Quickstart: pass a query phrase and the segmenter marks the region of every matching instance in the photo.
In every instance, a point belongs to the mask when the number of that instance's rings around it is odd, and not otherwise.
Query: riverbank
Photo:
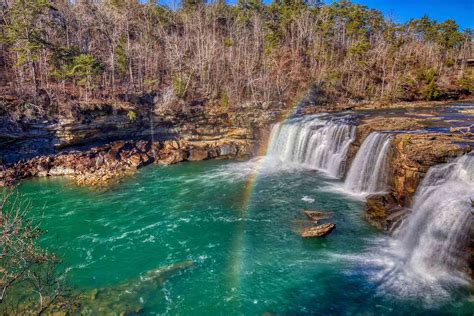
[[[83,143],[87,139],[98,139],[99,135],[87,131],[84,124],[78,128],[55,130],[61,145],[53,146],[56,153],[41,155],[7,164],[0,172],[5,185],[12,185],[23,179],[37,177],[43,179],[32,181],[21,181],[18,190],[38,192],[37,202],[51,203],[47,216],[53,232],[63,229],[65,240],[51,243],[60,247],[75,244],[69,240],[75,222],[85,216],[86,222],[99,223],[88,215],[126,216],[128,221],[113,224],[112,235],[108,228],[76,231],[77,238],[88,244],[105,234],[99,243],[112,247],[108,253],[117,262],[115,247],[123,247],[121,240],[127,241],[127,247],[136,248],[139,243],[153,243],[164,231],[169,231],[168,242],[177,238],[181,249],[184,238],[196,239],[196,233],[180,237],[174,228],[181,221],[188,223],[189,219],[179,217],[182,211],[189,211],[190,205],[199,204],[197,211],[218,209],[222,213],[217,219],[213,229],[221,231],[228,221],[227,204],[238,216],[231,241],[221,249],[225,257],[235,257],[229,265],[236,280],[241,278],[240,262],[251,262],[243,256],[243,236],[247,234],[247,214],[257,200],[260,205],[253,220],[262,219],[270,199],[274,209],[286,216],[270,220],[267,229],[280,225],[279,231],[294,243],[298,242],[304,207],[331,212],[335,209],[341,214],[333,219],[337,227],[326,239],[329,244],[334,239],[359,238],[372,230],[368,225],[390,232],[409,216],[415,194],[428,171],[439,165],[471,151],[474,120],[473,105],[451,104],[442,106],[419,108],[415,111],[406,108],[357,110],[321,114],[301,115],[296,108],[288,119],[281,120],[283,112],[264,117],[255,117],[253,124],[232,126],[229,118],[237,119],[235,112],[220,121],[204,113],[174,129],[183,131],[172,139],[157,140],[154,123],[150,125],[150,134],[136,135],[136,139],[117,140],[94,146]],[[148,304],[141,301],[142,294],[158,293],[167,284],[177,284],[167,280],[150,287],[135,276],[148,274],[141,268],[129,275],[130,280],[117,279],[119,283],[109,279],[80,288],[95,294],[85,303],[91,310],[127,309],[133,305],[133,311],[140,311]],[[196,249],[208,255],[207,248],[199,244],[191,251],[189,247],[173,258],[161,258],[158,265],[146,267],[151,271],[189,260],[201,266],[201,255],[194,255]],[[88,273],[82,274],[83,265],[91,265],[96,276],[104,249],[94,255],[88,251],[79,258],[65,257],[78,265],[71,268],[88,280]],[[157,167],[141,168],[150,165],[164,166],[186,161],[198,161],[212,159],[246,159],[246,162],[208,162],[184,164],[166,168]],[[458,273],[472,274],[472,263],[467,268],[463,257],[470,252],[463,249],[455,255],[447,255],[454,260],[460,254]],[[175,215],[164,228],[163,221],[153,218],[163,205],[168,205],[165,211]],[[136,289],[128,294],[125,306],[108,294],[127,290],[127,286]],[[194,169],[203,164],[213,165],[218,163],[225,167],[204,171],[194,179]],[[386,249],[397,251],[388,240],[374,249],[380,255],[373,260],[380,260]],[[151,209],[146,221],[135,223],[127,217]],[[216,197],[221,181],[232,183],[236,187]],[[236,291],[241,295],[234,282],[220,281],[229,295]],[[202,229],[201,217],[193,213],[192,229]],[[116,205],[123,204],[124,195],[133,197],[134,202],[117,211]],[[358,264],[384,270],[388,267],[365,261]],[[258,183],[272,179],[262,197]],[[357,257],[370,247],[363,241],[353,257]],[[313,249],[299,250],[314,264]],[[203,275],[193,267],[178,273]],[[228,271],[218,264],[219,276],[226,276]],[[100,221],[108,227],[113,220],[102,217]],[[151,310],[163,309],[161,301],[158,306],[152,304]],[[83,212],[76,212],[77,205],[86,205]],[[462,274],[462,284],[468,284],[470,279]],[[455,247],[464,247],[464,241],[455,241]],[[222,241],[222,235],[218,234],[209,239]],[[284,183],[285,201],[279,197]],[[444,285],[436,283],[433,288],[444,290]],[[151,235],[143,234],[149,227],[154,231]],[[104,187],[108,190],[90,190],[91,187]],[[347,218],[347,208],[353,209],[353,214]],[[408,290],[418,293],[417,284]],[[222,295],[216,295],[212,300],[221,301]],[[325,240],[304,243],[325,244]],[[100,201],[103,194],[107,195],[105,204]],[[266,157],[248,160],[266,153]],[[262,236],[274,236],[267,230]],[[166,249],[165,254],[173,253],[174,249]],[[331,259],[326,258],[321,264],[326,265]],[[350,270],[359,269],[349,263]],[[236,302],[247,301],[239,296]],[[298,307],[307,304],[298,300]],[[173,170],[188,170],[175,174]],[[207,196],[217,200],[213,204]],[[281,122],[272,126],[274,119]],[[76,245],[73,252],[81,251]],[[273,295],[264,291],[262,296]],[[69,176],[71,180],[56,176]],[[202,190],[208,193],[203,199]],[[340,255],[333,249],[333,256]],[[95,201],[89,207],[87,201]],[[368,281],[356,281],[363,285]],[[342,255],[348,256],[346,248]]]
[[[108,190],[93,190],[75,185],[61,177],[38,178],[22,181],[18,189],[33,201],[32,215],[42,218],[42,228],[48,231],[41,244],[62,257],[70,285],[82,293],[80,310],[92,314],[112,312],[172,314],[177,313],[224,314],[297,314],[304,310],[338,314],[362,312],[381,315],[393,311],[415,314],[442,314],[455,312],[467,316],[473,304],[469,299],[470,288],[462,288],[440,298],[434,291],[419,291],[410,287],[406,291],[414,291],[418,299],[380,287],[378,263],[385,258],[386,244],[391,238],[370,226],[363,218],[363,203],[336,192],[328,192],[324,188],[343,182],[314,171],[267,158],[239,162],[226,160],[212,160],[175,164],[165,168],[150,164]],[[304,213],[305,208],[331,211],[331,220],[338,227],[326,238],[302,239],[297,231],[309,223]],[[147,276],[191,261],[192,266],[152,278]]]
[[[0,151],[3,163],[0,167],[0,186],[14,185],[18,180],[33,177],[56,176],[70,176],[78,185],[103,186],[115,182],[149,164],[167,165],[180,162],[211,159],[248,158],[264,152],[272,124],[278,121],[288,113],[318,113],[346,109],[346,106],[328,107],[317,107],[303,100],[299,106],[291,111],[282,107],[277,110],[263,107],[259,109],[249,108],[235,112],[218,108],[208,109],[197,105],[193,112],[179,118],[178,114],[152,113],[148,118],[142,113],[134,122],[119,115],[107,115],[102,109],[94,114],[84,114],[72,121],[23,126],[23,130],[9,133],[5,132],[0,137],[4,145]],[[474,117],[472,106],[452,102],[431,104],[425,103],[408,104],[404,103],[381,108],[375,107],[368,109],[363,106],[349,112],[335,113],[335,117],[349,115],[352,125],[356,126],[356,134],[348,149],[346,166],[350,164],[361,145],[371,132],[383,131],[394,134],[390,160],[390,192],[383,197],[370,197],[366,212],[368,220],[378,228],[390,229],[387,219],[401,207],[410,205],[412,196],[424,175],[431,166],[446,162],[455,157],[473,150]]]
[[[82,151],[72,151],[51,155],[36,157],[32,159],[15,163],[0,170],[0,186],[12,186],[19,180],[34,177],[63,176],[71,177],[77,185],[94,186],[106,186],[118,181],[122,178],[135,173],[137,169],[153,163],[159,165],[169,165],[184,161],[196,161],[208,159],[244,159],[253,156],[255,151],[255,142],[235,139],[227,139],[218,141],[211,141],[191,142],[182,140],[178,141],[170,140],[161,142],[141,140],[137,141],[119,141]]]

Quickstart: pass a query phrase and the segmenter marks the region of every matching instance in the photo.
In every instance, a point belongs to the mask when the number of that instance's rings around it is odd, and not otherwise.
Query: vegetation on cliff
[[[209,102],[224,107],[231,105],[292,102],[311,84],[322,84],[324,93],[331,99],[426,100],[446,98],[453,94],[470,94],[473,88],[472,72],[458,62],[470,54],[472,35],[470,31],[461,32],[453,19],[440,23],[425,17],[400,24],[390,21],[378,11],[346,1],[335,2],[329,5],[298,0],[284,0],[265,5],[258,0],[239,1],[234,7],[219,0],[207,5],[199,1],[186,1],[175,11],[151,1],[144,3],[131,0],[78,1],[52,0],[11,0],[3,3],[0,10],[1,35],[2,99],[2,112],[27,111],[36,117],[69,113],[74,107],[89,108],[105,100],[121,108],[130,95],[159,92],[158,104],[165,108],[187,101]]]

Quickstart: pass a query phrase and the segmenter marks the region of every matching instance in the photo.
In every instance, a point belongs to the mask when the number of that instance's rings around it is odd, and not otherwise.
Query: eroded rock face
[[[365,217],[368,222],[379,229],[388,231],[391,227],[394,222],[393,218],[390,222],[388,219],[391,215],[401,210],[402,208],[398,203],[391,193],[389,193],[382,195],[373,195],[368,197],[365,208]]]
[[[123,140],[151,139],[156,140],[179,139],[191,142],[204,141],[217,141],[225,139],[258,140],[259,129],[266,129],[272,123],[277,121],[285,107],[274,107],[265,109],[257,105],[250,107],[226,108],[210,104],[195,106],[186,106],[182,109],[169,112],[158,111],[158,106],[148,102],[139,106],[128,105],[123,108],[105,101],[65,117],[51,118],[50,120],[29,122],[15,121],[0,115],[0,162],[11,164],[17,161],[43,156],[56,154],[61,150],[74,148],[79,149],[95,144],[106,144],[114,141]],[[132,120],[127,116],[129,109],[136,114],[136,118]]]
[[[398,134],[394,136],[392,143],[394,148],[391,159],[391,164],[393,172],[393,177],[392,191],[397,201],[403,205],[410,205],[412,200],[413,195],[421,180],[431,166],[448,162],[458,156],[471,151],[471,147],[468,145],[464,146],[463,143],[471,141],[470,139],[458,134]]]
[[[190,161],[197,161],[204,160],[208,158],[209,154],[208,150],[204,149],[197,148],[195,149],[190,149],[189,152],[187,159]]]
[[[419,184],[430,167],[440,164],[448,162],[453,159],[472,150],[469,144],[470,140],[469,137],[461,134],[445,134],[435,133],[413,134],[401,134],[394,134],[392,140],[392,149],[390,152],[390,192],[384,195],[372,196],[367,199],[365,215],[368,221],[373,225],[380,229],[389,230],[396,224],[398,219],[394,218],[393,214],[400,211],[404,207],[410,207],[412,202],[413,197]]]
[[[13,184],[20,179],[41,176],[71,176],[77,184],[92,186],[105,185],[118,180],[123,177],[134,173],[137,169],[152,163],[163,165],[168,165],[187,160],[202,160],[210,158],[245,158],[252,154],[255,143],[247,140],[222,140],[202,142],[195,142],[170,140],[162,142],[141,141],[118,141],[84,151],[75,151],[53,155],[37,157],[26,161],[21,161],[8,166],[1,166],[0,173],[0,186],[7,186]]]

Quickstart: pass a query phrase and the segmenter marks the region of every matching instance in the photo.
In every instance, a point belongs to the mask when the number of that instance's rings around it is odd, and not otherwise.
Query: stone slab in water
[[[335,229],[336,225],[332,223],[326,223],[328,224],[324,224],[304,229],[301,233],[301,237],[305,238],[318,237],[322,237],[327,235],[333,231]]]
[[[332,214],[318,211],[305,210],[307,211],[304,211],[305,214],[310,220],[317,221],[324,219],[330,218]]]

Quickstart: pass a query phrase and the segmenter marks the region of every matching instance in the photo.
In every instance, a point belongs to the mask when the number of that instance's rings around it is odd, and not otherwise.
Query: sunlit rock
[[[301,233],[301,237],[305,238],[318,237],[322,237],[327,235],[333,231],[335,229],[336,225],[332,223],[326,223],[328,224],[324,224],[308,228],[303,229]]]

